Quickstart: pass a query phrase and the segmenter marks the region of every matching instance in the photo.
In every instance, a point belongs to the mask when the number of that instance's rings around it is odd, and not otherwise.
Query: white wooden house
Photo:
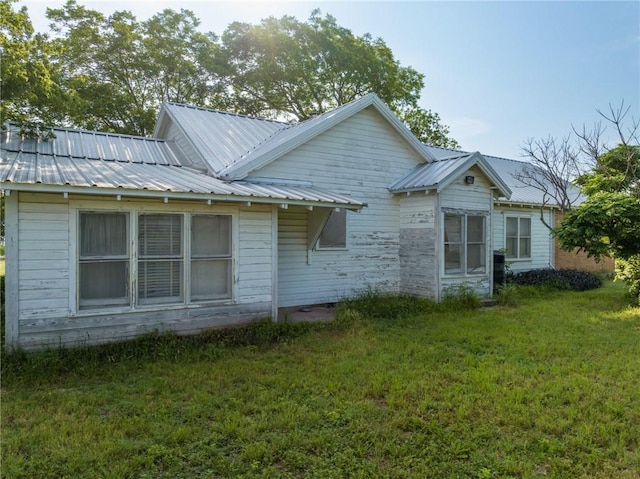
[[[22,137],[13,126],[3,130],[0,175],[6,202],[6,346],[10,350],[99,343],[130,338],[154,330],[173,330],[184,334],[276,315],[278,308],[339,301],[368,287],[441,299],[444,290],[465,283],[484,296],[492,295],[492,251],[501,248],[517,248],[515,262],[524,269],[553,263],[548,231],[538,229],[539,208],[522,200],[502,163],[512,161],[423,146],[373,93],[301,124],[289,124],[175,104],[163,104],[153,139],[66,129],[53,129],[54,139],[39,141]]]

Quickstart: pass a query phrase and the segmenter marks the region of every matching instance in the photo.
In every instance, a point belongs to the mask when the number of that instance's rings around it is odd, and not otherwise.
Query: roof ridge
[[[113,137],[133,139],[164,143],[169,143],[171,140],[145,136],[120,133],[91,130],[76,128],[56,126],[44,128],[47,131],[54,131],[71,132],[91,134],[99,136]],[[9,132],[11,127],[19,132],[20,125],[13,123],[7,123]],[[29,139],[37,140],[40,138],[26,138]],[[55,141],[55,137],[50,139]]]
[[[166,101],[168,102],[163,102],[164,104],[196,110],[224,115],[261,121],[286,125],[293,125],[293,123],[286,121],[277,120],[255,116],[247,115],[234,112],[226,111],[194,105],[187,104],[183,103],[171,102]]]

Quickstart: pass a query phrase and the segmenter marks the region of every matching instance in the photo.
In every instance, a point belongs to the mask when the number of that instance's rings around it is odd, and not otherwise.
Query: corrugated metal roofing
[[[449,159],[416,166],[409,174],[389,185],[390,191],[406,191],[420,189],[430,189],[435,188],[452,174],[457,171],[471,158],[472,154],[465,154]]]
[[[292,124],[256,118],[181,104],[164,103],[163,108],[174,121],[183,128],[213,174],[218,175],[220,171],[236,162],[280,131],[292,128]]]
[[[33,153],[39,155],[51,155],[59,157],[82,158],[109,161],[114,161],[166,165],[181,165],[180,152],[175,149],[172,144],[163,140],[141,137],[89,131],[58,128],[51,129],[54,138],[44,140],[24,137],[20,133],[20,129],[14,125],[10,125],[0,133],[1,146],[3,150],[16,152]]]
[[[148,140],[158,148],[141,149],[141,158],[130,161],[130,155],[134,144],[138,144],[139,138],[115,135],[101,135],[113,141],[113,145],[102,145],[114,153],[107,160],[96,154],[93,158],[78,156],[95,142],[96,135],[83,131],[56,130],[57,137],[45,143],[29,139],[19,142],[12,136],[15,132],[3,131],[0,160],[0,180],[3,189],[27,189],[24,185],[43,185],[75,188],[112,189],[116,195],[135,192],[166,193],[220,195],[237,197],[258,202],[262,199],[281,200],[289,202],[312,202],[359,207],[364,204],[349,197],[311,187],[267,184],[254,184],[246,182],[226,182],[179,165],[167,142]],[[61,146],[56,145],[61,140],[66,144]],[[124,160],[119,159],[119,154],[123,154]]]
[[[545,201],[543,192],[538,189],[523,183],[514,176],[523,172],[523,169],[532,167],[531,163],[487,155],[483,155],[489,164],[508,186],[512,192],[509,202],[518,203],[533,204],[540,205]],[[425,149],[430,152],[433,156],[440,160],[445,158],[468,153],[463,151],[452,150],[425,145]],[[572,188],[576,198],[579,198],[579,190]]]

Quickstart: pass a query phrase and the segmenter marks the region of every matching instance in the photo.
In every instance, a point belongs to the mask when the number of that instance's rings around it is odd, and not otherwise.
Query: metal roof
[[[483,155],[487,162],[506,184],[511,189],[512,193],[508,202],[540,205],[544,203],[544,196],[543,192],[536,188],[525,184],[518,180],[515,175],[522,173],[525,168],[533,168],[533,165],[527,162],[488,155]],[[468,152],[447,149],[425,145],[425,149],[429,151],[433,156],[440,160],[461,155],[468,154]],[[577,199],[580,195],[578,189],[571,187],[570,189],[574,192]]]
[[[452,182],[456,177],[476,164],[498,189],[502,196],[509,197],[511,193],[510,189],[498,174],[479,152],[469,153],[458,153],[447,157],[442,156],[439,160],[430,163],[419,165],[404,177],[389,185],[389,190],[395,193],[433,189],[440,191]]]
[[[291,128],[292,124],[281,122],[251,117],[181,104],[169,103],[163,103],[161,114],[167,114],[184,131],[212,173],[217,176],[220,171],[236,162],[280,131]]]
[[[54,136],[50,139],[28,138],[20,133],[20,128],[14,125],[9,125],[0,132],[1,146],[2,150],[60,157],[80,158],[111,161],[166,165],[182,165],[181,154],[172,143],[157,139],[142,137],[90,131],[59,128],[51,128],[50,133]]]
[[[186,195],[190,197],[205,195],[204,199],[223,196],[225,200],[265,202],[279,201],[304,204],[317,203],[355,208],[363,207],[363,203],[346,196],[311,187],[281,184],[254,184],[247,182],[227,182],[186,167],[179,166],[168,143],[149,139],[150,148],[141,148],[141,158],[131,159],[130,154],[141,139],[122,135],[103,135],[82,131],[56,130],[56,138],[46,142],[29,139],[17,142],[14,130],[3,130],[0,158],[0,176],[1,188],[5,190],[61,191],[95,194],[105,194],[107,190],[113,190],[113,194],[137,196],[151,196]],[[113,143],[102,145],[106,150],[116,152],[105,159],[94,153],[93,158],[78,155],[93,148],[96,137],[107,138]],[[119,154],[123,154],[124,160],[120,160]],[[60,139],[65,145],[58,146]]]

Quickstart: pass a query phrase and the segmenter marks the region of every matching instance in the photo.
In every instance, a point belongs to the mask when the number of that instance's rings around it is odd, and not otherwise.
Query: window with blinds
[[[183,214],[139,214],[138,219],[138,300],[139,304],[167,303],[183,301]]]
[[[102,212],[84,211],[79,213],[78,228],[79,247],[78,264],[78,305],[80,309],[147,306],[170,304],[185,304],[230,299],[233,295],[232,284],[233,272],[232,215],[228,214]]]

